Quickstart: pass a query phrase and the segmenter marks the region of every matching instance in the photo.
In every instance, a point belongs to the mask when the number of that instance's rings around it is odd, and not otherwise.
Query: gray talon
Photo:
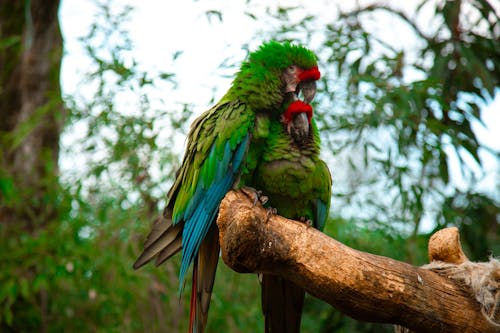
[[[269,208],[266,208],[267,215],[266,222],[267,223],[272,216],[277,214],[277,209],[272,207],[267,207]]]
[[[256,206],[256,205],[259,200],[260,192],[255,189],[251,187],[245,186],[246,187],[242,187],[241,190],[249,199],[253,200],[253,205]]]
[[[304,223],[308,226],[312,226],[313,224],[312,220],[305,218],[307,217],[301,216],[299,219],[300,222]]]
[[[262,194],[262,191],[254,189],[254,188],[247,186],[241,188],[241,191],[248,197],[252,200],[253,200],[253,205],[256,206],[258,201],[259,202],[263,205],[268,202],[269,198],[266,196]]]

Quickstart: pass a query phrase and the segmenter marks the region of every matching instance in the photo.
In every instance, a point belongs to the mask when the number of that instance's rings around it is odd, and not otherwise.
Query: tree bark
[[[317,230],[302,223],[286,219],[276,215],[270,215],[266,209],[242,192],[230,191],[221,204],[217,222],[220,232],[220,239],[223,261],[237,272],[248,273],[252,272],[281,275],[307,290],[310,294],[327,302],[339,310],[358,320],[376,322],[397,324],[418,332],[483,332],[499,332],[498,327],[492,325],[482,313],[480,305],[471,295],[469,290],[457,282],[430,271],[388,258],[358,251],[344,245]],[[451,251],[458,261],[464,259],[459,252]]]
[[[17,244],[20,249],[29,237],[35,237],[51,223],[58,223],[59,211],[58,205],[59,195],[58,171],[59,139],[64,120],[59,79],[59,75],[62,53],[62,39],[58,22],[59,0],[0,0],[0,224],[0,239],[12,248]],[[46,333],[48,327],[50,304],[50,294],[45,287],[33,288],[28,296],[20,292],[10,298],[2,298],[6,311],[2,311],[0,322],[0,331],[12,331],[35,330]],[[31,284],[35,278],[46,270],[42,263],[36,262],[24,250],[12,254],[12,259],[20,262],[16,267],[11,261],[2,269],[12,269],[13,278],[27,281]],[[10,322],[4,314],[7,311],[12,311]]]
[[[31,232],[54,217],[55,211],[50,199],[56,196],[54,186],[57,182],[59,139],[64,119],[60,92],[59,75],[62,52],[62,39],[58,22],[59,0],[24,0],[18,1],[0,0],[0,167],[0,222],[20,225]]]

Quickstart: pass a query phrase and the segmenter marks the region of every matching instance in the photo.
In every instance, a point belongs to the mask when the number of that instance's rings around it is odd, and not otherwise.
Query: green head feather
[[[312,52],[304,47],[292,44],[288,42],[280,43],[273,40],[262,45],[254,52],[250,53],[247,63],[251,64],[260,65],[264,69],[276,69],[280,71],[291,65],[296,65],[304,69],[309,69],[317,65],[317,56]]]
[[[283,84],[281,80],[281,75],[284,69],[290,66],[295,65],[305,70],[310,69],[317,66],[317,57],[313,52],[304,47],[287,42],[281,43],[275,41],[271,41],[261,45],[258,49],[250,54],[247,60],[243,62],[228,94],[230,98],[237,98],[248,104],[253,110],[270,110],[279,108],[283,100]]]

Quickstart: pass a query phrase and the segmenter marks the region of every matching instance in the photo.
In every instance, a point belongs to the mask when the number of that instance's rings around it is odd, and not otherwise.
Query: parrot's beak
[[[308,139],[310,130],[310,119],[312,116],[312,109],[309,104],[312,100],[316,92],[316,83],[312,80],[309,80],[301,82],[296,87],[295,91],[286,92],[284,100],[284,105],[288,105],[286,112],[283,116],[282,120],[286,126],[286,130],[295,142],[296,144],[301,145]],[[299,95],[304,98],[303,102],[299,99]]]
[[[310,81],[303,81],[299,84],[299,88],[304,98],[303,102],[307,104],[309,104],[314,98],[316,91],[316,82],[312,80],[308,80]]]
[[[293,138],[295,142],[299,144],[305,141],[309,135],[310,125],[309,119],[306,113],[302,112],[297,114],[289,124],[289,133]],[[310,104],[314,97],[316,92],[316,81],[311,80],[300,82],[294,94],[293,101],[300,100],[298,95],[303,98],[303,102],[306,104]]]
[[[295,142],[300,145],[302,143],[308,138],[309,134],[309,126],[310,128],[308,117],[304,111],[295,115],[293,119],[288,125],[288,129],[289,133]]]
[[[314,99],[316,92],[316,82],[311,80],[306,81],[302,81],[297,85],[289,88],[290,91],[287,91],[285,95],[287,96],[286,101],[289,102],[293,102],[300,99],[300,97],[303,97],[303,103],[309,104]]]

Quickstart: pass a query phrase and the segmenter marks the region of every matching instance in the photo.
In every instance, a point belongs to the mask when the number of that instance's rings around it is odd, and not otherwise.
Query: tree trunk
[[[0,331],[47,331],[48,316],[50,303],[49,293],[44,286],[35,287],[32,282],[48,268],[39,262],[33,262],[32,257],[22,248],[28,239],[33,239],[52,222],[58,224],[58,167],[59,139],[64,120],[59,81],[59,75],[62,53],[62,40],[58,22],[59,0],[0,0],[0,239],[4,246],[3,251],[20,249],[14,253],[5,253],[4,258],[12,258],[12,262],[4,262],[3,270],[10,269],[12,282],[29,281],[24,293],[2,290],[0,321]]]
[[[397,324],[419,332],[483,332],[500,332],[500,325],[495,325],[482,311],[471,290],[458,281],[440,275],[432,271],[387,258],[351,249],[305,224],[275,215],[269,215],[267,211],[242,192],[231,191],[226,196],[221,205],[217,222],[220,230],[220,240],[223,260],[230,267],[239,272],[254,272],[279,275],[292,281],[313,295],[327,302],[339,310],[358,320]],[[449,258],[452,265],[468,262],[461,249],[449,249],[450,237],[433,237],[438,243],[430,246],[431,259]],[[492,297],[500,301],[500,265],[496,262],[491,273],[496,290]],[[496,308],[490,304],[488,312],[494,313]]]
[[[62,49],[62,40],[58,22],[59,0],[28,0],[22,1],[0,0],[0,163],[0,223],[14,223],[33,233],[37,226],[45,225],[49,219],[54,218],[55,210],[51,202],[55,195],[54,187],[57,182],[59,140],[64,118],[62,110],[59,77]]]

